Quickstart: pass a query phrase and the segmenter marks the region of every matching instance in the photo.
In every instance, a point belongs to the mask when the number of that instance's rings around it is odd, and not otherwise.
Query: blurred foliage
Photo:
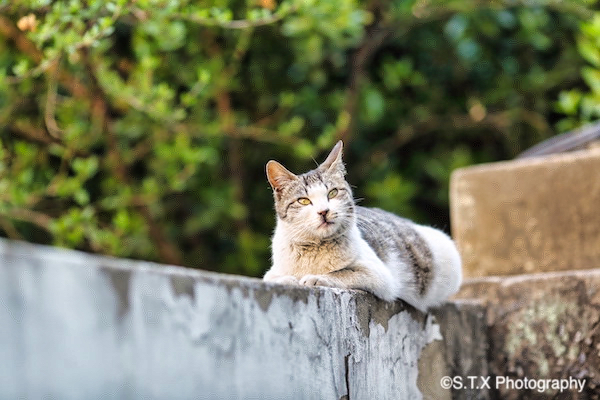
[[[566,131],[597,120],[600,118],[600,12],[595,12],[592,18],[582,24],[576,42],[579,53],[588,63],[581,68],[581,75],[584,85],[574,85],[571,89],[562,91],[559,96],[556,106],[556,110],[567,116],[557,124],[560,131]]]
[[[311,168],[339,138],[345,141],[349,178],[362,205],[380,206],[410,218],[448,230],[448,183],[451,170],[471,164],[508,158],[554,133],[554,124],[571,125],[597,117],[600,107],[600,18],[590,19],[593,0],[554,1],[398,0],[389,2],[349,0],[212,0],[63,1],[35,0],[0,3],[0,235],[125,257],[130,257],[258,276],[269,266],[269,237],[274,225],[271,192],[264,175],[264,162],[274,157],[298,173]],[[582,92],[587,82],[592,92]]]

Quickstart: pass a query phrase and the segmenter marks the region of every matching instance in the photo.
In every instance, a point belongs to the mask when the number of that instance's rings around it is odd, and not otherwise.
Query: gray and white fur
[[[345,169],[342,159],[342,141],[335,146],[325,161],[315,169],[300,175],[295,175],[275,160],[269,161],[266,166],[267,178],[273,189],[277,222],[272,241],[272,268],[264,275],[264,280],[286,284],[298,284],[308,286],[324,286],[367,290],[385,301],[402,299],[421,311],[441,303],[458,291],[462,280],[461,259],[453,241],[442,231],[415,223],[380,209],[362,207],[355,204],[350,186],[345,179]]]

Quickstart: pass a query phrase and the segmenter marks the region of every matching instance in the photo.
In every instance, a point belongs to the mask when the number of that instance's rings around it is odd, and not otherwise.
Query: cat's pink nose
[[[322,216],[322,217],[326,217],[329,211],[329,209],[323,209],[325,210],[318,211],[318,214]]]

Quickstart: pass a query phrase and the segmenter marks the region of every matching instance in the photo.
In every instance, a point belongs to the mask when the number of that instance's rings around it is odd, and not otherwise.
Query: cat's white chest
[[[298,278],[310,274],[326,274],[333,271],[341,269],[351,264],[356,257],[353,250],[348,246],[339,246],[334,243],[321,246],[304,246],[296,244],[291,232],[288,232],[285,228],[278,226],[275,231],[272,241],[273,272],[279,275],[291,275]]]

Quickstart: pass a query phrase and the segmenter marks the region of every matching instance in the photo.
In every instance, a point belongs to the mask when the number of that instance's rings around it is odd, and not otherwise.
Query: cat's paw
[[[299,284],[306,286],[318,286],[335,287],[337,286],[334,280],[324,275],[306,275],[300,279]]]
[[[287,285],[298,285],[299,283],[298,278],[295,277],[290,275],[284,275],[286,276],[281,276],[270,279],[268,280],[271,282]]]

